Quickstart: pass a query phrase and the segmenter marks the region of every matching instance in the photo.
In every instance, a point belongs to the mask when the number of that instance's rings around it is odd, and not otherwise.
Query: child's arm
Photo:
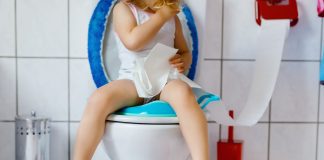
[[[185,39],[183,33],[181,23],[178,17],[176,16],[175,20],[176,24],[175,43],[175,48],[177,48],[179,50],[177,54],[173,57],[170,59],[170,63],[176,68],[177,68],[180,73],[182,73],[190,68],[192,61],[192,55],[189,50]]]
[[[147,43],[151,41],[161,28],[164,24],[167,21],[179,12],[167,6],[165,6],[160,9],[153,15],[152,15],[150,19],[141,25],[137,25],[136,20],[132,12],[129,7],[125,3],[121,2],[116,5],[113,12],[113,21],[115,30],[119,37],[123,43],[129,50],[138,51],[142,49]]]

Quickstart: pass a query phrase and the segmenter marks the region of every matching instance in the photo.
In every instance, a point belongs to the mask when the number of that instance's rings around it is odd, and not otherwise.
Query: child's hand
[[[175,68],[177,69],[179,73],[184,73],[185,66],[184,61],[181,55],[180,54],[176,54],[176,55],[169,59],[169,63]]]
[[[171,7],[167,5],[165,5],[161,7],[156,13],[157,14],[159,14],[165,22],[166,21],[167,21],[177,15],[180,11],[179,9],[175,9],[174,7]]]

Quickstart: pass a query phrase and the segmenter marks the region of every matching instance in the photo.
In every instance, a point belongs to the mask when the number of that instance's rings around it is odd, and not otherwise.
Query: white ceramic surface
[[[190,154],[180,130],[179,125],[175,124],[171,125],[163,124],[133,124],[129,123],[107,122],[106,125],[105,134],[103,138],[103,143],[106,151],[111,160],[117,160],[181,160],[191,160]]]

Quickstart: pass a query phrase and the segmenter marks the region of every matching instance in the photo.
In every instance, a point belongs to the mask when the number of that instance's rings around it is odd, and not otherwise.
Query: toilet
[[[151,115],[147,113],[132,116],[115,114],[111,115],[107,120],[106,125],[105,134],[102,140],[105,151],[111,160],[189,160],[191,159],[188,147],[181,133],[177,117],[163,117],[163,115],[157,116]],[[209,124],[216,123],[209,120]],[[208,114],[206,111],[206,115],[208,119]],[[209,135],[212,136],[210,131]]]
[[[190,153],[180,129],[178,118],[170,105],[166,102],[158,100],[141,106],[136,106],[126,107],[114,113],[107,117],[105,132],[102,141],[105,151],[111,160],[187,160],[191,159]],[[113,27],[110,22],[110,13],[117,0],[100,0],[92,15],[89,26],[88,41],[88,54],[93,80],[98,88],[117,78],[120,64],[118,57],[116,43],[112,33]],[[192,80],[195,74],[198,55],[198,36],[194,20],[188,6],[182,3],[182,11],[178,15],[181,22],[185,38],[193,55],[193,63],[187,75]],[[221,99],[217,96],[199,89],[193,89],[198,102],[203,110],[208,121],[209,126],[214,123],[210,118],[207,106],[210,102],[217,102]]]

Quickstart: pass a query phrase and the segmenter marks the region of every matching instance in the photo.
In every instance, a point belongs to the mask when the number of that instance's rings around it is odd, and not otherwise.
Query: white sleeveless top
[[[133,71],[135,66],[136,58],[142,57],[146,57],[151,50],[157,43],[161,43],[168,46],[173,47],[174,47],[175,32],[176,28],[175,23],[175,19],[173,18],[164,24],[164,25],[152,40],[140,51],[136,52],[128,50],[122,42],[118,36],[116,32],[115,33],[117,42],[117,46],[119,51],[119,58],[121,62],[121,66],[120,66],[118,79],[128,79],[133,80]],[[129,4],[130,9],[131,9],[133,14],[136,19],[137,23],[137,25],[143,24],[145,22],[151,18],[149,17],[153,15],[154,14],[146,12],[132,4]]]

